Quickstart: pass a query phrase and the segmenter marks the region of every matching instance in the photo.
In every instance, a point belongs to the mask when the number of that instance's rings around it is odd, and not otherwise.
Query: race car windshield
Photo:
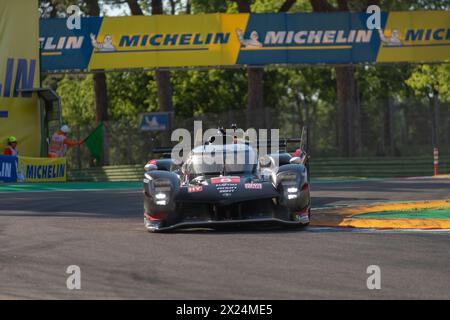
[[[243,148],[236,147],[232,145],[229,147],[218,149],[212,149],[204,150],[201,153],[192,155],[192,166],[191,168],[194,174],[219,174],[223,173],[228,174],[245,174],[254,172],[256,169],[256,154],[252,149],[246,146]]]

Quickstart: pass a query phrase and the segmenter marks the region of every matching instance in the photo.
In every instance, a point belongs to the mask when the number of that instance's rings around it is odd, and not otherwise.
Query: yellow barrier
[[[65,182],[67,175],[67,163],[66,158],[39,158],[25,157],[19,156],[18,165],[18,179],[27,182]]]
[[[39,74],[38,21],[38,15],[37,0],[1,0],[0,5],[0,132],[0,147],[4,146],[8,136],[14,136],[19,140],[18,149],[22,155],[40,156],[40,139],[41,135],[40,124],[40,115],[38,107],[36,94],[21,94],[21,90],[39,86]]]

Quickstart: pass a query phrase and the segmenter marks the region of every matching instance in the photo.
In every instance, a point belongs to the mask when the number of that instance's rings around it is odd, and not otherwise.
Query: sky
[[[118,6],[104,5],[103,4],[103,8],[105,11],[105,16],[119,16],[130,15],[130,13],[129,9],[127,5],[123,5],[119,8],[116,7]]]

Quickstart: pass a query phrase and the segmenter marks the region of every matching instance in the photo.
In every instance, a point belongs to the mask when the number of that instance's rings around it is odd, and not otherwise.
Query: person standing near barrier
[[[18,152],[16,148],[18,143],[16,137],[12,136],[9,136],[7,140],[7,145],[4,150],[4,155],[17,156],[18,156]]]
[[[67,134],[70,132],[70,128],[66,125],[64,125],[52,136],[49,148],[48,156],[49,158],[64,157],[67,150],[67,147],[71,147],[83,144],[84,140],[78,141],[71,140],[67,138]]]

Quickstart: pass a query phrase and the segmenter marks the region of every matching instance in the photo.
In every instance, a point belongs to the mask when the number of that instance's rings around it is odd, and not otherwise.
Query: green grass
[[[138,189],[142,187],[142,182],[67,182],[65,183],[28,183],[20,184],[22,183],[0,185],[0,192],[25,192],[48,191],[65,191],[88,190],[94,190],[117,189]]]

